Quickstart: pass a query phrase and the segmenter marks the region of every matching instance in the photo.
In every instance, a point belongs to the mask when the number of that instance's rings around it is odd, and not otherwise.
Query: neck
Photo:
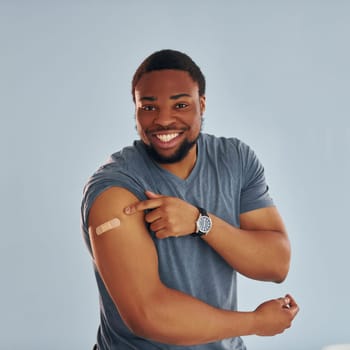
[[[189,176],[195,165],[197,157],[197,145],[194,145],[190,150],[184,159],[175,163],[166,164],[162,164],[158,163],[160,165],[159,166],[173,174],[182,179],[186,179]]]

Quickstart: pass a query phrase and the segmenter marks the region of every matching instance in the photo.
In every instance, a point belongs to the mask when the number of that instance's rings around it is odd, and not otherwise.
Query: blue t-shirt
[[[88,231],[88,215],[93,202],[100,193],[113,186],[126,188],[141,200],[146,199],[145,191],[149,190],[156,193],[180,198],[192,204],[203,208],[234,226],[240,227],[239,215],[248,211],[273,205],[265,180],[263,167],[252,150],[247,145],[235,138],[220,138],[206,134],[201,134],[197,143],[197,161],[190,175],[185,179],[181,179],[161,167],[149,157],[141,141],[135,141],[132,147],[127,147],[111,156],[108,162],[100,168],[89,180],[85,187],[82,205],[82,226],[84,238],[88,248],[92,254]],[[215,307],[230,310],[237,310],[236,281],[236,272],[211,247],[198,237],[188,236],[158,240],[153,233],[149,231],[158,252],[160,278],[165,285],[193,296]],[[227,349],[244,350],[245,346],[239,337],[228,339],[213,343],[188,347],[161,344],[138,337],[129,330],[122,320],[95,266],[94,265],[100,296],[101,322],[98,333],[98,345],[100,350],[159,349],[191,349],[202,350]]]

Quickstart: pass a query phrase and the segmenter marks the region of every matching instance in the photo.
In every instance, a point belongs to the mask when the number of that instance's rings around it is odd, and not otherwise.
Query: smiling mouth
[[[168,134],[155,134],[154,136],[162,142],[169,142],[174,139],[180,135],[180,133],[172,133]]]

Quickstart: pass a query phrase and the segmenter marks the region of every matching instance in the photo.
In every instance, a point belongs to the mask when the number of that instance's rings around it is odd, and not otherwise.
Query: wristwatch
[[[197,207],[199,211],[199,216],[196,222],[196,232],[192,234],[194,235],[192,236],[199,236],[207,235],[210,231],[212,227],[212,221],[208,214],[206,210],[200,207]]]

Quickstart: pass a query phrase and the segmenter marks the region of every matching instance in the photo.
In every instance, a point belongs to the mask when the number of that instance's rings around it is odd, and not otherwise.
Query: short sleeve
[[[269,194],[269,188],[265,179],[264,168],[254,152],[250,147],[243,143],[242,142],[240,149],[242,164],[242,184],[240,200],[240,213],[242,213],[261,208],[272,206],[274,205],[273,201]]]
[[[81,226],[84,240],[91,254],[92,254],[92,250],[88,232],[88,222],[89,212],[96,198],[103,192],[112,187],[122,187],[128,190],[141,200],[146,199],[145,196],[144,191],[134,179],[123,172],[124,171],[117,170],[113,163],[109,163],[100,168],[97,172],[90,177],[84,188],[81,209]]]

